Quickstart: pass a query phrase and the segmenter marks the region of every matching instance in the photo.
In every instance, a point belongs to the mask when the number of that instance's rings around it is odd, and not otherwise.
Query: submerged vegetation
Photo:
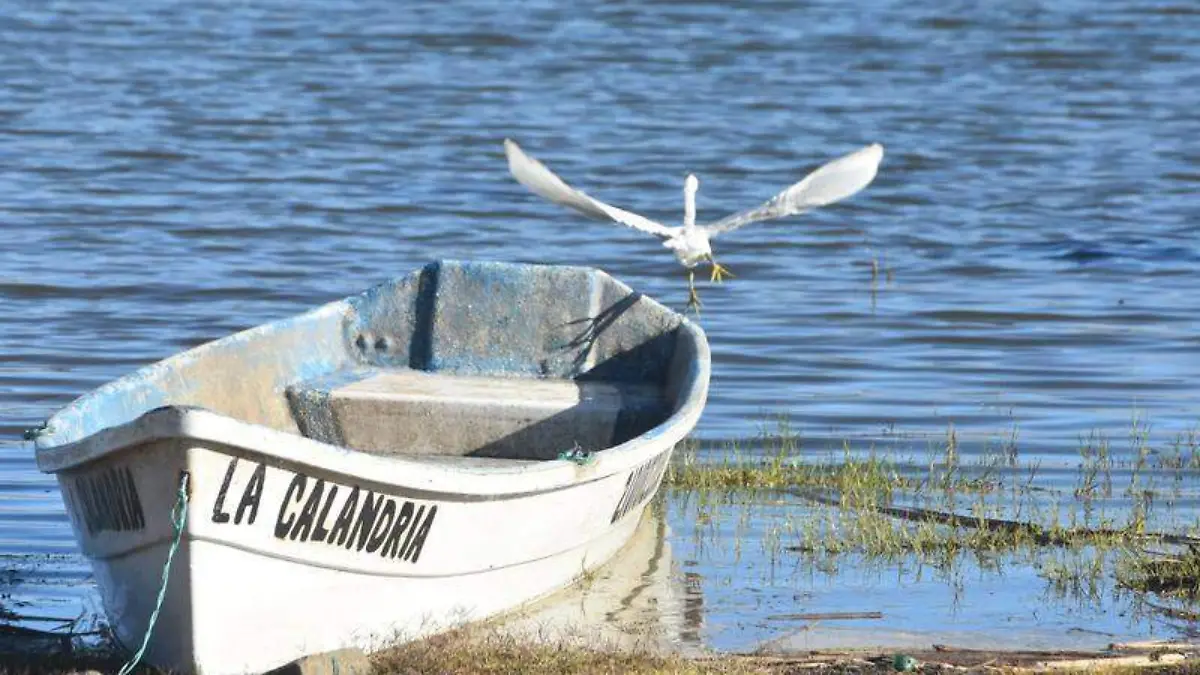
[[[1161,448],[1151,448],[1147,426],[1135,417],[1129,437],[1130,448],[1114,454],[1110,441],[1095,432],[1081,439],[1073,484],[1044,480],[1038,462],[1023,462],[1013,433],[968,455],[975,459],[966,462],[953,426],[943,440],[929,447],[924,460],[906,460],[845,444],[838,452],[807,450],[785,419],[749,443],[753,451],[734,443],[707,449],[692,441],[681,447],[664,481],[665,491],[695,514],[696,530],[716,531],[718,518],[755,521],[771,561],[795,555],[819,569],[836,570],[841,560],[861,564],[910,560],[950,569],[966,557],[992,568],[1002,556],[1036,567],[1053,592],[1085,597],[1098,595],[1100,579],[1114,579],[1125,591],[1171,595],[1177,604],[1200,602],[1200,520],[1195,512],[1175,508],[1200,496],[1200,438],[1192,432]],[[1050,550],[1071,553],[1070,561],[1045,556]]]
[[[1175,555],[1149,552],[1143,556],[1130,557],[1120,561],[1117,568],[1117,579],[1123,586],[1136,590],[1148,592],[1176,599],[1194,602],[1200,601],[1200,547],[1192,545],[1187,551]]]

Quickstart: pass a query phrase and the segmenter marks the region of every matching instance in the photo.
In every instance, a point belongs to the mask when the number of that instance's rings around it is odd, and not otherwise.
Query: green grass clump
[[[851,458],[839,463],[820,464],[796,462],[790,455],[778,452],[760,459],[747,456],[736,450],[723,454],[721,461],[702,463],[697,460],[695,445],[690,445],[680,450],[678,461],[672,463],[664,479],[664,485],[673,488],[696,490],[776,490],[792,488],[821,488],[889,493],[896,488],[915,487],[915,483],[899,474],[891,463],[879,458],[857,459]]]
[[[1125,557],[1117,567],[1117,579],[1124,586],[1133,590],[1193,601],[1200,600],[1200,548],[1192,547],[1187,552],[1177,556],[1145,554]]]
[[[915,481],[901,474],[892,461],[873,455],[866,458],[852,457],[848,451],[836,461],[803,461],[799,436],[793,432],[785,419],[779,419],[777,433],[762,432],[758,452],[747,453],[735,442],[723,448],[718,461],[700,461],[699,456],[700,445],[693,439],[687,439],[679,449],[664,478],[664,486],[681,490],[730,492],[803,488],[819,488],[890,495],[893,490],[916,488]]]

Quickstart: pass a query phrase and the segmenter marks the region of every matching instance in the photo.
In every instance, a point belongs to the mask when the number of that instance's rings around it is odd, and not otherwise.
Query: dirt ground
[[[1162,643],[1140,643],[1114,646],[1105,652],[970,650],[938,645],[928,650],[899,653],[846,650],[813,652],[783,656],[721,655],[692,658],[667,655],[636,654],[524,643],[508,639],[499,640],[450,635],[404,644],[371,656],[373,675],[396,673],[685,673],[794,675],[804,673],[894,673],[903,670],[924,673],[1072,672],[1139,673],[1200,673],[1200,644]],[[24,644],[10,640],[0,642],[0,673],[18,675],[62,675],[91,672],[116,673],[124,661],[123,655],[94,650],[72,652],[43,643]],[[148,674],[162,671],[142,665],[134,672]],[[339,675],[369,675],[343,672]]]

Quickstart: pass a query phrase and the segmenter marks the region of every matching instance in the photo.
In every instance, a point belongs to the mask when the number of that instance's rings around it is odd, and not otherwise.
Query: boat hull
[[[625,542],[660,483],[674,445],[668,444],[630,471],[600,476],[571,487],[484,499],[393,484],[385,485],[327,467],[291,463],[241,447],[169,439],[152,442],[58,476],[83,552],[91,558],[106,612],[117,638],[132,651],[140,645],[153,610],[174,532],[171,516],[181,479],[187,478],[187,513],[146,661],[161,668],[210,675],[263,672],[302,655],[351,646],[370,650],[511,610],[562,588],[609,560]]]
[[[40,469],[56,474],[81,551],[91,560],[112,631],[130,651],[139,648],[158,607],[145,657],[147,663],[178,672],[211,675],[263,672],[308,654],[355,645],[368,650],[510,611],[563,588],[605,562],[624,545],[665,474],[673,449],[698,422],[707,394],[710,356],[700,330],[601,273],[575,268],[441,263],[348,300],[209,343],[133,373],[86,395],[50,419],[35,441]],[[592,448],[558,456],[573,436]],[[662,393],[662,417],[647,400],[646,391]],[[170,574],[160,609],[157,600],[164,567]],[[186,519],[172,519],[185,504]]]

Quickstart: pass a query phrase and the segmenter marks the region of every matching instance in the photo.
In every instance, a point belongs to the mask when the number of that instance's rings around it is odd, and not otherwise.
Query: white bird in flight
[[[602,202],[581,191],[571,187],[537,160],[529,156],[512,139],[505,139],[504,146],[510,170],[517,181],[547,200],[576,210],[593,218],[613,221],[663,238],[663,245],[672,251],[679,262],[688,272],[689,294],[688,308],[700,305],[694,282],[695,267],[706,260],[712,267],[710,281],[720,282],[724,276],[734,276],[714,260],[709,239],[753,222],[790,216],[846,199],[869,185],[875,177],[883,155],[882,145],[875,143],[826,163],[758,207],[735,214],[706,225],[697,225],[695,199],[700,181],[690,173],[684,181],[684,214],[682,226],[668,226]]]

